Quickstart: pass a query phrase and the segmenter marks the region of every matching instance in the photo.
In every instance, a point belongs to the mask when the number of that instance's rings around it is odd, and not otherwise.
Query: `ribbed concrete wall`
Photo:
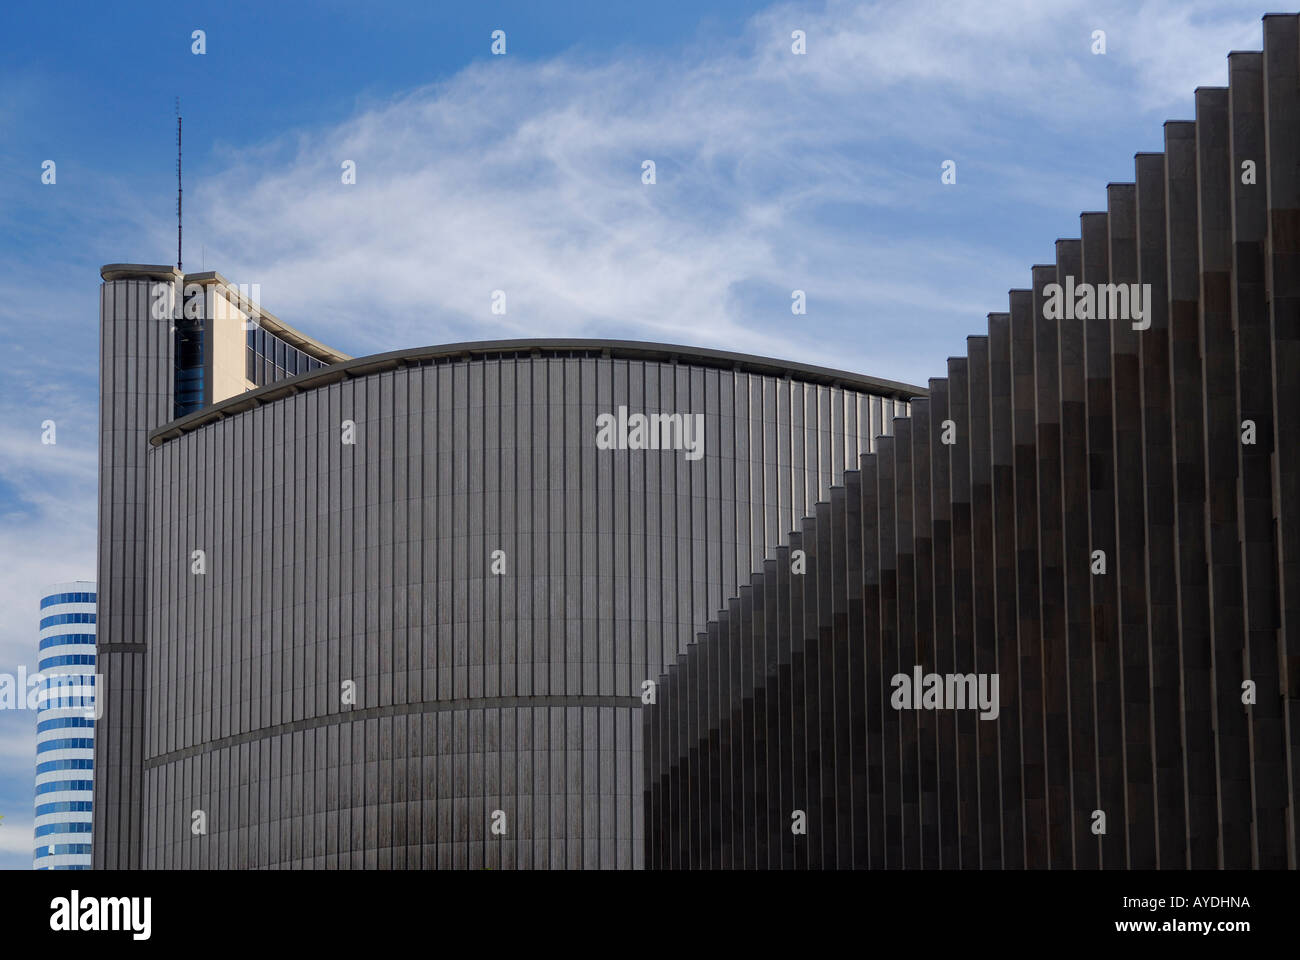
[[[148,505],[146,458],[148,432],[173,418],[173,336],[169,320],[151,320],[150,289],[156,283],[175,283],[180,275],[160,267],[154,275],[105,283],[101,288],[98,587],[96,668],[103,679],[97,691],[102,715],[95,736],[93,867],[97,869],[138,869],[143,833],[141,772],[143,759],[146,610],[146,569]]]
[[[1080,238],[1057,241],[1057,263],[1032,268],[1029,289],[1010,291],[1008,313],[995,315],[931,390],[803,521],[789,543],[806,551],[807,572],[793,572],[791,551],[778,550],[764,571],[667,671],[657,705],[646,710],[647,864],[652,867],[1030,867],[1075,868],[1296,867],[1296,790],[1300,750],[1300,440],[1292,423],[1300,395],[1300,18],[1274,15],[1264,18],[1264,52],[1231,54],[1229,89],[1198,89],[1195,121],[1166,124],[1164,153],[1136,155],[1134,183],[1109,185],[1107,211],[1081,215]],[[926,673],[998,673],[1001,697],[996,721],[965,710],[895,710],[890,678],[919,664]],[[1149,327],[1134,330],[1131,317],[1053,319],[1045,314],[1046,286],[1072,282],[1150,284]],[[790,830],[796,810],[807,819],[806,835]],[[956,442],[943,443],[943,420],[951,421]]]
[[[688,361],[613,359],[598,348],[564,351],[525,346],[512,354],[402,358],[317,372],[292,389],[268,388],[155,433],[122,440],[148,450],[147,526],[130,550],[149,544],[139,578],[143,697],[116,706],[142,728],[138,769],[116,768],[111,788],[139,799],[126,864],[150,868],[633,867],[642,865],[641,682],[654,678],[816,501],[825,497],[905,403],[845,386]],[[692,462],[680,451],[603,451],[596,447],[596,416],[624,405],[631,411],[703,413],[705,456]],[[490,572],[493,550],[505,551],[505,575]],[[343,682],[356,682],[356,704],[343,703]],[[504,812],[504,836],[490,832],[495,810]],[[355,422],[355,445],[341,442],[346,420]],[[109,822],[110,849],[129,848]],[[109,313],[105,328],[140,320]],[[195,550],[203,550],[204,574],[194,573]],[[100,572],[120,576],[107,558]]]

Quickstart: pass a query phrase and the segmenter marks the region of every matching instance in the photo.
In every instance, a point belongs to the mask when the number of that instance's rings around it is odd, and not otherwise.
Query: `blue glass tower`
[[[33,867],[37,869],[90,869],[93,784],[96,615],[96,588],[93,582],[79,581],[54,585],[41,599],[40,611],[37,718],[37,752]]]

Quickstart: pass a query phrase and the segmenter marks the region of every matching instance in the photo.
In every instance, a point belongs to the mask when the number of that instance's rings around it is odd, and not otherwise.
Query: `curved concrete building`
[[[100,651],[107,693],[96,796],[95,865],[158,868],[633,868],[643,865],[641,707],[651,682],[849,468],[920,391],[904,384],[722,352],[635,343],[573,340],[468,343],[348,359],[263,313],[217,274],[182,277],[168,267],[104,267]],[[155,319],[160,293],[177,311]]]

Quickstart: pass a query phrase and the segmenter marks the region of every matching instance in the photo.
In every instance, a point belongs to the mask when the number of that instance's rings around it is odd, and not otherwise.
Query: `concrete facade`
[[[647,866],[661,868],[1208,868],[1295,868],[1300,694],[1300,439],[1292,424],[1300,390],[1300,17],[1268,15],[1262,53],[1232,53],[1228,89],[1198,89],[1195,121],[1166,123],[1164,153],[1136,155],[1134,183],[1107,186],[1107,211],[1081,214],[1080,238],[1058,240],[1055,264],[1032,267],[1029,289],[1009,291],[1009,312],[995,315],[930,390],[800,523],[789,544],[806,552],[803,572],[786,549],[670,664],[646,721]],[[919,666],[926,673],[998,675],[997,719],[978,719],[970,709],[898,709],[892,679]],[[1144,315],[1048,313],[1049,284],[1150,284]]]
[[[642,866],[642,691],[817,500],[823,498],[919,390],[855,375],[710,351],[601,341],[520,341],[458,345],[344,360],[246,392],[171,422],[167,322],[149,318],[146,290],[167,268],[118,269],[104,277],[104,422],[117,426],[106,446],[99,577],[112,588],[99,639],[111,670],[96,786],[95,866],[164,868],[630,868]],[[680,450],[597,449],[597,416],[620,409],[703,414],[706,444],[699,460]]]

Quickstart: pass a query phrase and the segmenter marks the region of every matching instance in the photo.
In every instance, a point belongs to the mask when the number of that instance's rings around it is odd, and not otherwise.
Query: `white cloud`
[[[352,353],[496,337],[590,336],[682,342],[796,359],[920,383],[939,374],[990,312],[1006,308],[1005,290],[1028,283],[1030,263],[1050,257],[1056,234],[1077,235],[1078,211],[1103,206],[1105,181],[1131,177],[1131,152],[1159,147],[1161,119],[1189,115],[1195,86],[1225,83],[1227,51],[1260,48],[1259,10],[1176,0],[1145,3],[1017,0],[988,4],[909,0],[874,4],[783,5],[760,12],[738,37],[709,36],[671,53],[528,61],[514,56],[484,60],[441,83],[370,103],[328,128],[291,130],[269,143],[243,143],[238,126],[219,125],[229,139],[205,166],[218,172],[186,183],[187,265],[219,269],[234,281],[260,283],[267,309]],[[167,203],[145,202],[109,176],[65,177],[62,167],[39,229],[83,240],[63,261],[23,265],[22,281],[0,281],[0,343],[17,373],[0,387],[0,555],[7,569],[0,587],[0,665],[34,660],[36,596],[50,582],[94,577],[94,316],[92,252],[105,251],[103,261],[168,259],[175,243]],[[0,183],[0,217],[27,218],[17,185]],[[58,454],[33,442],[46,415],[61,422]],[[959,188],[945,192],[938,182],[939,162],[959,158]],[[794,287],[808,291],[809,316],[793,322],[788,295]],[[509,314],[493,318],[487,306],[494,289],[507,291]],[[795,27],[808,32],[808,55],[793,57],[788,36]],[[1107,56],[1088,53],[1092,29],[1107,30]],[[657,161],[658,184],[640,183],[642,160]],[[357,185],[340,184],[340,163],[357,162]],[[0,755],[25,748],[3,728]],[[8,810],[0,842],[14,836]],[[0,119],[14,101],[0,92]],[[205,135],[198,117],[186,138]]]
[[[35,763],[35,712],[5,710],[0,713],[0,816],[0,868],[30,869],[33,843],[33,782]],[[12,669],[0,663],[0,670]]]
[[[25,766],[30,771],[35,765],[36,727],[36,712],[22,710],[12,712],[12,719],[7,723],[9,735],[0,740],[0,767]]]
[[[95,547],[94,508],[80,507],[60,517],[68,504],[51,499],[40,503],[38,515],[33,519],[16,520],[11,513],[0,517],[0,555],[8,558],[6,574],[0,581],[0,609],[7,613],[0,621],[0,672],[13,672],[20,663],[34,671],[38,658],[39,599],[43,590],[51,584],[95,578]]]
[[[1023,173],[1015,140],[1036,135],[1106,137],[1087,124],[1189,100],[1194,85],[1222,73],[1222,56],[1250,30],[1258,44],[1258,17],[1166,2],[1141,5],[1019,1],[999,4],[898,3],[776,7],[754,17],[741,37],[702,43],[668,57],[634,56],[611,62],[491,58],[448,80],[366,108],[329,129],[292,131],[273,142],[231,150],[225,171],[191,188],[191,234],[206,246],[208,262],[239,281],[261,283],[264,304],[290,321],[357,353],[465,339],[595,335],[693,343],[859,367],[866,372],[916,381],[933,374],[1008,288],[1026,283],[1029,261],[991,279],[987,238],[944,237],[935,224],[954,195],[938,192],[938,160],[960,154],[989,211],[1079,202],[1082,176],[1069,167],[1048,173],[1069,185],[1065,193]],[[950,349],[891,353],[902,369],[883,369],[878,344],[896,339],[893,328],[920,324],[946,331]],[[823,312],[796,326],[789,322],[788,290],[804,287]],[[832,344],[808,334],[857,318],[861,339]],[[808,56],[792,56],[788,36],[795,26],[808,32]],[[1107,58],[1088,53],[1092,28],[1108,30]],[[507,316],[490,315],[489,297],[498,288],[508,293]],[[656,160],[658,184],[640,184],[643,159]],[[341,161],[357,162],[357,185],[340,184]],[[757,284],[785,293],[758,304],[747,290]],[[926,246],[943,257],[898,257]]]
[[[55,382],[44,387],[32,383],[26,404],[9,398],[0,404],[0,515],[0,557],[5,558],[5,575],[0,578],[0,609],[8,614],[0,619],[0,672],[12,672],[20,662],[36,669],[40,595],[51,583],[96,579],[97,454],[98,423],[94,408]],[[47,418],[55,422],[57,443],[42,444],[42,424]]]
[[[30,866],[34,846],[33,819],[30,813],[25,819],[6,814],[0,825],[0,861],[10,862],[14,866]]]

